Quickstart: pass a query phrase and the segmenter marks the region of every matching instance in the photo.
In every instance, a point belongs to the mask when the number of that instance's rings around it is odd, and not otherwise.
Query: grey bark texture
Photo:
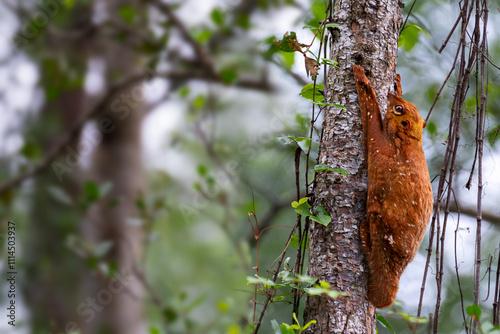
[[[308,297],[304,314],[305,321],[316,320],[317,324],[308,329],[306,333],[339,333],[350,334],[375,333],[375,309],[369,302],[366,295],[368,272],[359,235],[359,224],[365,218],[366,205],[367,179],[362,146],[362,128],[355,84],[352,72],[353,64],[359,64],[370,73],[369,78],[377,94],[382,113],[386,113],[387,93],[392,89],[395,76],[399,30],[402,24],[402,16],[399,1],[391,0],[356,0],[342,1],[338,0],[334,2],[333,21],[339,25],[338,29],[333,30],[330,41],[331,59],[338,62],[340,68],[331,68],[325,85],[327,102],[344,105],[347,109],[331,108],[324,114],[323,129],[319,152],[318,164],[327,164],[333,168],[341,168],[349,171],[349,177],[336,173],[318,173],[314,191],[317,205],[323,205],[332,218],[332,222],[326,227],[313,222],[310,226],[309,275],[329,282],[332,289],[349,294],[334,300],[323,297]]]

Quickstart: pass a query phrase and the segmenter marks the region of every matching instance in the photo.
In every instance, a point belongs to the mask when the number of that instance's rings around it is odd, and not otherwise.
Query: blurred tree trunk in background
[[[310,229],[309,275],[329,282],[332,289],[348,293],[350,295],[333,300],[322,297],[308,297],[304,317],[306,322],[313,319],[318,322],[307,331],[311,333],[344,333],[348,334],[375,333],[375,309],[366,299],[367,268],[362,249],[359,234],[359,224],[365,217],[367,181],[362,145],[362,129],[355,85],[352,72],[352,64],[359,64],[372,73],[369,77],[376,92],[383,113],[385,112],[386,96],[395,76],[398,34],[403,21],[398,1],[392,0],[374,1],[352,1],[334,1],[333,22],[338,24],[339,28],[334,30],[331,41],[331,59],[339,63],[339,68],[331,68],[326,86],[327,102],[344,105],[348,110],[332,109],[325,114],[318,163],[327,164],[333,168],[341,168],[349,171],[349,176],[333,173],[319,173],[316,177],[316,186],[314,190],[317,205],[323,205],[332,217],[332,222],[326,227],[312,222]]]
[[[103,112],[98,115],[97,124],[102,134],[102,140],[92,156],[91,176],[99,186],[107,183],[112,186],[110,193],[92,209],[83,228],[86,241],[95,245],[109,243],[112,247],[103,259],[109,268],[111,275],[90,275],[84,283],[85,295],[98,296],[103,289],[112,292],[111,301],[96,313],[96,318],[85,325],[84,333],[136,334],[141,332],[142,305],[141,282],[132,277],[141,252],[142,228],[133,218],[138,216],[136,201],[142,196],[143,184],[141,137],[140,131],[144,114],[143,88],[140,82],[115,93]],[[105,92],[114,86],[144,72],[146,67],[141,62],[141,55],[137,50],[141,40],[139,36],[147,31],[146,12],[146,5],[137,0],[107,0],[98,2],[101,11],[112,24],[110,29],[103,29],[96,42],[93,56],[100,58],[104,63]],[[125,279],[112,278],[114,272]],[[116,286],[116,291],[111,291],[110,286]]]
[[[75,283],[79,281],[84,266],[66,246],[69,237],[78,233],[82,214],[75,208],[64,204],[49,194],[50,187],[55,187],[72,198],[76,198],[80,191],[80,178],[78,157],[79,135],[66,145],[70,149],[65,149],[52,163],[51,167],[45,169],[35,177],[33,187],[33,204],[31,210],[31,222],[28,229],[25,258],[27,278],[22,280],[24,292],[31,314],[33,333],[66,332],[67,326],[71,321],[77,321],[75,314],[76,307],[82,298]],[[88,38],[84,33],[75,38],[71,33],[83,31],[90,25],[92,16],[90,4],[79,4],[54,19],[58,21],[52,29],[47,29],[38,36],[21,47],[39,67],[40,78],[39,85],[45,100],[35,124],[29,126],[27,138],[36,138],[32,144],[40,146],[44,156],[60,144],[61,134],[74,127],[85,111],[84,107],[85,93],[83,84],[87,69],[87,54]],[[27,28],[22,24],[21,29]],[[56,8],[58,12],[62,9]]]
[[[27,249],[27,279],[24,286],[26,297],[32,316],[34,333],[68,333],[77,329],[89,334],[100,333],[133,334],[140,333],[142,314],[141,282],[133,278],[135,265],[139,258],[142,239],[141,227],[131,218],[137,217],[136,201],[142,195],[143,179],[141,164],[141,123],[144,114],[142,88],[140,84],[116,90],[116,86],[145,71],[138,49],[140,40],[138,36],[146,25],[146,5],[137,0],[106,1],[86,2],[55,8],[53,20],[36,39],[26,44],[27,52],[38,65],[41,73],[40,86],[46,97],[39,121],[34,127],[34,131],[43,132],[34,138],[46,138],[43,147],[45,155],[61,143],[66,135],[79,126],[91,104],[83,86],[90,57],[100,59],[104,64],[104,85],[100,98],[112,91],[114,95],[107,98],[108,104],[95,112],[92,125],[65,145],[63,152],[35,178],[34,200]],[[106,22],[95,29],[95,7]],[[107,184],[111,186],[109,193],[101,199],[100,189]],[[85,160],[90,163],[90,170],[86,171],[79,166]],[[75,205],[62,203],[61,196]],[[55,187],[59,197],[59,202],[53,195]]]

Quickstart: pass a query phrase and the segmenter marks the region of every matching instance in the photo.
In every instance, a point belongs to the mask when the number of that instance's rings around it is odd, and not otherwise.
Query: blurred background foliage
[[[106,60],[98,54],[109,43],[124,43],[136,55],[133,66],[149,76],[147,81],[133,84],[145,91],[140,100],[146,108],[141,137],[143,147],[135,158],[144,166],[145,190],[134,199],[136,210],[128,222],[142,227],[144,248],[138,266],[143,270],[144,308],[141,327],[148,333],[246,333],[253,320],[253,285],[247,285],[247,277],[255,274],[257,246],[247,219],[248,210],[255,211],[261,230],[268,226],[259,241],[260,275],[264,277],[282,251],[297,216],[290,204],[295,199],[294,146],[276,140],[282,136],[308,136],[311,105],[298,94],[308,82],[301,55],[276,51],[271,44],[288,31],[295,31],[300,42],[309,44],[327,6],[320,0],[276,0],[272,1],[228,0],[169,2],[167,11],[160,1],[152,0],[118,6],[117,21],[107,21],[103,1],[4,1],[0,2],[0,24],[3,32],[0,50],[0,103],[2,110],[0,161],[1,184],[45,160],[48,144],[65,136],[81,114],[99,102],[109,88],[123,80],[118,72],[105,79]],[[28,222],[37,220],[33,210],[42,202],[53,222],[48,226],[39,226],[56,253],[66,253],[65,261],[73,263],[72,275],[58,277],[74,292],[85,271],[111,270],[115,264],[105,261],[112,243],[87,244],[78,234],[91,208],[104,204],[108,192],[117,185],[92,179],[90,153],[79,158],[79,188],[58,182],[49,164],[42,193],[30,179],[1,193],[0,212],[3,221],[17,222],[19,279],[30,285],[30,246],[42,235],[34,233]],[[406,100],[415,102],[424,118],[451,65],[455,51],[452,42],[441,54],[437,52],[459,13],[456,1],[417,1],[406,26],[417,25],[433,38],[414,28],[406,28],[399,52],[398,65]],[[457,248],[465,305],[472,304],[472,283],[475,212],[475,193],[464,188],[474,155],[475,85],[472,81],[462,129],[462,146],[456,166],[457,183],[455,191],[462,210]],[[489,73],[485,175],[487,184],[484,197],[484,261],[492,257],[492,272],[498,259],[500,178],[497,163],[499,159],[500,99],[498,69],[490,65]],[[432,179],[439,173],[447,135],[449,110],[453,92],[451,81],[441,95],[426,127],[424,144]],[[444,296],[441,321],[441,333],[459,333],[463,328],[454,268],[453,227],[448,233]],[[426,238],[417,257],[403,277],[397,310],[415,315],[425,257]],[[51,328],[51,318],[43,325],[29,323],[35,307],[21,296],[18,324],[14,330],[1,321],[2,332],[37,333]],[[489,59],[496,65],[500,64],[500,37],[494,27],[500,26],[499,2],[490,2]],[[271,320],[291,323],[290,296],[269,306],[261,332],[271,333]],[[81,89],[80,106],[66,105],[69,121],[47,109],[48,102],[59,101],[63,92]],[[380,311],[398,333],[409,333],[408,318],[387,310]],[[432,278],[428,280],[423,315],[433,311],[435,291]],[[58,8],[45,24],[37,13],[54,2]],[[47,257],[33,265],[51,270],[61,264],[58,259]],[[73,311],[85,296],[67,292],[67,306]],[[491,296],[482,306],[485,330],[488,326],[492,302]],[[483,265],[484,277],[482,299],[486,299],[489,273]],[[91,39],[100,31],[98,42],[81,43],[83,35]],[[405,19],[412,2],[404,1]],[[84,129],[91,130],[96,119],[90,119]],[[290,245],[287,256],[294,260],[295,253]],[[0,303],[7,303],[6,293],[0,294]],[[6,272],[5,257],[1,269]],[[391,332],[381,327],[379,333]]]

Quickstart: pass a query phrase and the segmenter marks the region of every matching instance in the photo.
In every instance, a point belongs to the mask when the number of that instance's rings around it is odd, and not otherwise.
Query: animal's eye
[[[399,105],[398,105],[394,107],[394,113],[397,115],[402,115],[402,114],[404,110],[403,106]]]

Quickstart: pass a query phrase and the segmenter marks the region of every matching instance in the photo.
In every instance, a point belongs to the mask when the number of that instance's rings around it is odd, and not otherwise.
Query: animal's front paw
[[[353,68],[354,77],[356,81],[356,83],[366,87],[371,87],[370,83],[367,77],[366,77],[364,69],[360,66],[358,65],[354,65]]]

